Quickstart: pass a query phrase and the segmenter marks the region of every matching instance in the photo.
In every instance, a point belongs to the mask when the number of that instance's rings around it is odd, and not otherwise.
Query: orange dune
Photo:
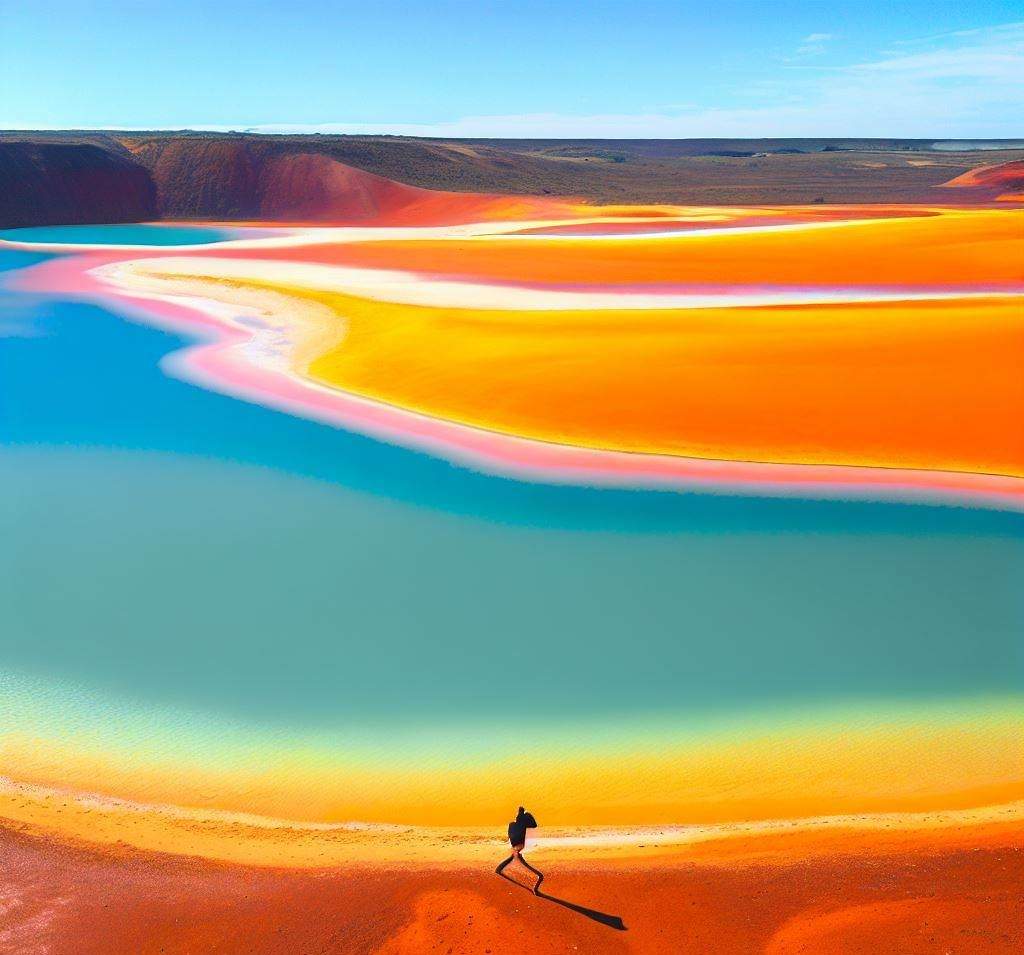
[[[587,240],[506,238],[385,241],[273,250],[272,256],[347,265],[524,284],[535,283],[609,285],[670,284],[833,287],[838,286],[971,287],[1024,282],[1024,262],[1020,254],[1024,218],[1006,210],[946,210],[930,216],[893,214],[893,218],[856,220],[812,228],[780,229],[741,233],[728,232],[674,237]]]
[[[1019,356],[1024,353],[1024,312],[1015,298],[761,308],[512,312],[406,306],[305,290],[292,292],[328,305],[348,322],[345,341],[311,362],[307,372],[316,379],[355,394],[478,427],[579,446],[736,460],[846,464],[1024,474],[1024,434],[1018,426],[1024,395]]]
[[[945,187],[954,187],[966,192],[987,195],[997,201],[1024,202],[1024,160],[1014,160],[975,168],[941,185]]]
[[[994,186],[1002,188],[1024,187],[1024,160],[1012,160],[1006,162],[976,167],[941,185],[949,187]]]
[[[294,371],[336,391],[457,425],[576,448],[736,462],[854,466],[1012,476],[1024,475],[1024,434],[1018,421],[1024,398],[1019,356],[1024,353],[1024,261],[1020,254],[1023,219],[1010,209],[872,208],[862,216],[837,207],[814,210],[824,221],[807,223],[808,210],[675,210],[685,221],[713,223],[715,228],[679,236],[600,237],[510,236],[486,225],[466,231],[401,232],[309,233],[288,241],[212,250],[163,268],[166,291],[239,298],[268,290],[297,304],[288,332],[303,356]],[[366,192],[368,205],[431,214],[433,195],[421,201],[389,183]],[[337,316],[337,334],[310,345],[313,322],[303,331],[303,311]],[[492,211],[513,200],[477,196],[459,200]],[[794,228],[748,227],[759,218],[792,217]],[[155,267],[144,262],[137,271],[145,278]]]
[[[765,292],[780,288],[894,289],[936,295],[936,300],[694,309],[639,309],[571,311],[525,311],[413,307],[320,292],[289,290],[330,305],[349,325],[346,340],[308,365],[312,378],[362,396],[480,428],[584,447],[732,460],[862,465],[1024,475],[1024,434],[1016,422],[1024,400],[1018,357],[1024,352],[1024,312],[1017,297],[962,298],[961,291],[1020,290],[1024,267],[1020,254],[1022,218],[1000,210],[949,211],[899,217],[859,220],[818,228],[729,232],[672,238],[526,240],[493,236],[464,240],[383,241],[281,250],[309,261],[409,271],[427,279],[440,277],[488,283],[579,285],[629,291],[661,285]],[[494,301],[501,300],[501,284],[492,287]]]

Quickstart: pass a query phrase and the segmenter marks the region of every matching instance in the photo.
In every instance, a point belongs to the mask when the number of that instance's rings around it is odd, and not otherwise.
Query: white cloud
[[[756,105],[712,109],[688,104],[684,110],[665,106],[633,114],[613,113],[582,115],[539,113],[470,116],[436,124],[331,124],[318,129],[322,132],[379,133],[436,137],[619,138],[886,136],[908,138],[1021,138],[1024,134],[1024,22],[950,34],[924,41],[930,48],[846,66],[813,69],[781,68],[776,76],[743,92],[751,99],[756,92]],[[318,131],[311,127],[262,126],[266,132]]]
[[[1007,36],[998,43],[987,43],[944,48],[854,65],[847,70],[851,73],[887,73],[900,75],[914,82],[957,79],[994,80],[1024,87],[1024,27],[1018,36]]]
[[[588,137],[629,138],[813,136],[884,136],[914,138],[1020,138],[1024,133],[1024,22],[955,33],[920,41],[931,48],[844,66],[799,71],[783,67],[776,78],[760,84],[758,105],[723,108],[660,109],[631,114],[568,115],[545,113],[468,117],[437,124],[366,124],[332,127],[332,131],[375,132],[448,137]]]
[[[834,34],[819,32],[810,34],[803,39],[800,45],[792,56],[783,58],[785,63],[821,55],[826,52],[828,42],[834,39]]]
[[[996,38],[1002,35],[1012,35],[1020,32],[1024,27],[1024,21],[1017,21],[1004,24],[935,34],[922,37],[892,41],[891,46],[911,46],[931,43],[952,38],[983,36],[989,38]]]

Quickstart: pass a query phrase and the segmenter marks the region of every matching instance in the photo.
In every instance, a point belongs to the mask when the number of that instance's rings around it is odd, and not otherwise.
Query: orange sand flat
[[[735,227],[676,236],[613,238],[510,236],[486,227],[387,239],[388,231],[310,233],[302,242],[198,252],[182,261],[182,274],[162,273],[163,292],[203,295],[195,281],[219,282],[221,302],[262,290],[295,303],[286,335],[296,347],[293,372],[339,391],[446,422],[579,448],[743,462],[856,466],[1024,476],[1024,375],[1024,215],[1012,209],[876,206],[864,211],[819,206],[813,223],[806,207],[751,210],[677,209],[675,214]],[[337,334],[324,336],[324,315],[336,317]],[[762,217],[770,228],[746,227]]]
[[[735,460],[843,464],[1024,474],[1024,430],[1019,426],[1024,390],[1020,366],[1024,348],[1024,305],[1016,298],[761,308],[610,311],[489,311],[396,305],[325,293],[289,290],[327,304],[346,320],[348,333],[342,343],[308,365],[308,375],[333,387],[430,415],[502,432],[580,446]]]
[[[518,283],[585,283],[599,285],[665,283],[831,287],[846,285],[947,288],[1024,281],[1024,216],[1012,209],[972,210],[934,209],[931,216],[894,208],[891,218],[858,218],[826,226],[739,233],[724,231],[667,238],[600,239],[520,239],[497,237],[469,240],[386,241],[286,250],[282,256],[368,267],[407,270],[428,274],[483,278]],[[792,211],[798,223],[800,210]]]
[[[295,952],[382,955],[587,952],[592,953],[827,955],[894,952],[911,955],[940,952],[1010,954],[1024,946],[1021,887],[1023,832],[1019,826],[967,828],[938,837],[909,833],[899,841],[837,835],[828,845],[808,845],[801,834],[778,837],[764,847],[752,840],[745,855],[720,855],[713,845],[680,856],[582,862],[532,861],[546,872],[542,898],[530,894],[531,874],[513,865],[508,871],[517,884],[494,876],[494,858],[473,865],[355,866],[316,871],[246,868],[123,849],[97,851],[0,829],[0,893],[6,912],[0,927],[0,952],[58,955],[180,955],[211,952],[269,955]],[[624,930],[607,924],[617,917]]]
[[[1018,426],[1024,386],[1019,370],[1024,348],[1024,299],[1018,294],[1001,298],[674,310],[526,311],[412,307],[297,289],[281,289],[326,303],[346,322],[346,338],[307,367],[310,376],[327,385],[428,415],[501,432],[578,446],[742,461],[865,465],[1021,475],[1024,471],[1024,431]],[[284,259],[411,271],[428,280],[441,277],[489,284],[495,301],[501,302],[501,282],[633,291],[665,285],[728,290],[897,290],[938,296],[992,290],[1020,293],[1024,279],[1024,218],[1012,210],[890,209],[890,216],[791,229],[632,239],[515,239],[493,236],[351,243],[273,250]]]

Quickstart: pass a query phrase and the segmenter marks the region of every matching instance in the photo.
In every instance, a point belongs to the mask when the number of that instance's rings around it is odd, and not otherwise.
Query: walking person
[[[505,878],[510,878],[504,875],[504,870],[512,861],[517,860],[526,868],[537,876],[537,881],[533,889],[534,894],[538,894],[545,875],[529,864],[522,855],[526,845],[527,830],[538,826],[535,817],[519,805],[516,818],[509,823],[507,831],[512,854],[498,865],[495,873]]]

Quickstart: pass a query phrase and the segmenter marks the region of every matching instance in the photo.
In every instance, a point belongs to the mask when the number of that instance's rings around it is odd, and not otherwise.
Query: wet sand
[[[514,865],[507,870],[519,884],[495,876],[492,861],[441,865],[356,865],[314,870],[239,866],[119,847],[87,848],[0,828],[0,900],[6,917],[0,929],[0,952],[94,955],[166,953],[445,953],[554,952],[721,953],[1011,953],[1024,946],[1022,892],[1024,829],[1018,824],[959,828],[941,833],[785,833],[707,844],[679,853],[640,858],[581,860],[533,859],[546,873],[542,898],[530,893],[531,875]]]

